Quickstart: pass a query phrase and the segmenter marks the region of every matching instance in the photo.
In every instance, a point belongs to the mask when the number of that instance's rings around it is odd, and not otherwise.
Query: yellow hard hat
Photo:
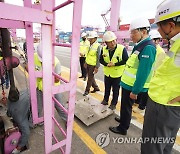
[[[105,32],[105,33],[103,37],[103,41],[106,42],[110,42],[117,39],[116,34],[115,36],[114,32],[110,31],[109,31]]]
[[[174,17],[180,16],[180,0],[164,0],[157,8],[155,19],[155,23],[157,23]]]

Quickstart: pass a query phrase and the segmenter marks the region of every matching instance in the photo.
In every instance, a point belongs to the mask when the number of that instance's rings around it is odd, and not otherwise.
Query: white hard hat
[[[96,31],[90,31],[87,38],[94,38],[98,37],[98,35]]]
[[[142,18],[138,18],[132,21],[130,25],[130,31],[135,29],[144,28],[146,27],[147,29],[149,27],[150,29],[150,24],[148,19],[143,17]]]
[[[42,62],[42,44],[40,42],[37,47],[37,54],[40,61]]]
[[[115,36],[114,32],[110,31],[109,31],[105,32],[105,33],[103,37],[103,41],[106,42],[110,42],[117,39],[116,34]]]
[[[180,16],[180,0],[164,0],[157,8],[155,19],[155,23],[159,23],[158,22],[162,21],[175,17]]]
[[[84,31],[81,35],[81,37],[85,37],[87,35]]]
[[[155,30],[151,30],[149,34],[152,39],[158,38],[162,38],[160,34],[157,30],[153,29]]]

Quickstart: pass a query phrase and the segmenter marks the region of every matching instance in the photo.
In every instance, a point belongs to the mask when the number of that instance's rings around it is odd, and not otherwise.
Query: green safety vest
[[[121,78],[121,81],[130,86],[133,86],[136,79],[136,76],[139,65],[139,61],[138,56],[140,53],[139,51],[135,50],[134,53],[132,53],[126,63],[124,71]],[[153,68],[152,68],[148,77],[143,87],[144,88],[148,88],[149,86],[150,81],[153,74]]]
[[[42,69],[42,63],[39,59],[37,53],[34,53],[34,57],[35,69],[37,71],[41,71]],[[42,91],[43,89],[43,83],[42,78],[37,78],[36,81],[36,87],[39,88],[37,89]],[[56,56],[55,59],[55,68],[56,66],[59,61]],[[56,83],[53,84],[56,86],[60,85],[60,81]]]
[[[148,93],[150,98],[155,102],[156,102],[163,105],[172,106],[180,106],[180,102],[177,102],[173,104],[167,104],[167,102],[177,97],[178,96],[180,96],[180,66],[176,66],[175,64],[175,60],[177,53],[180,54],[180,39],[179,39],[175,41],[170,49],[167,53],[168,56],[164,59],[163,64],[159,67],[155,73],[155,74],[151,81]]]
[[[89,49],[90,43],[87,39],[86,41],[81,41],[80,44],[80,53],[84,55],[85,58],[86,56],[86,55]]]
[[[124,70],[125,66],[126,65],[122,65],[118,66],[114,66],[110,67],[106,66],[103,67],[104,74],[109,77],[109,76],[113,78],[117,78],[121,76]],[[122,61],[122,57],[124,46],[119,44],[117,44],[117,47],[115,51],[111,60],[111,62],[115,63],[114,64],[118,62]],[[109,52],[106,46],[104,46],[103,49],[103,57],[105,62],[108,63],[110,62]]]
[[[98,55],[97,50],[100,44],[96,42],[92,44],[90,48],[89,46],[89,50],[86,56],[86,63],[89,65],[96,66],[97,60],[97,53]]]

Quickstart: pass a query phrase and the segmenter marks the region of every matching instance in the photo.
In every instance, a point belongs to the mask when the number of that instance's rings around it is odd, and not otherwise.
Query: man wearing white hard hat
[[[132,106],[138,95],[142,93],[145,93],[142,95],[147,95],[148,87],[149,87],[149,83],[153,73],[153,71],[152,67],[155,60],[156,53],[156,49],[155,44],[154,44],[149,36],[150,26],[149,20],[146,18],[140,18],[133,20],[130,25],[130,35],[133,42],[136,43],[130,56],[127,62],[126,61],[125,69],[122,75],[120,85],[122,88],[121,107],[120,118],[118,117],[115,118],[116,121],[120,122],[119,126],[115,127],[111,127],[109,128],[112,132],[117,133],[122,135],[126,135],[129,128],[132,115]]]
[[[89,49],[90,44],[88,40],[86,38],[87,35],[84,31],[81,35],[82,41],[80,43],[80,57],[79,62],[80,60],[81,73],[82,75],[78,78],[83,78],[85,82],[86,78],[86,74],[87,76],[86,69],[84,66],[85,62],[85,58],[87,53]]]
[[[39,117],[41,115],[43,102],[43,79],[41,78],[37,78],[36,80],[37,94],[38,110]],[[35,70],[38,71],[42,70],[42,44],[40,43],[37,48],[37,53],[34,53],[34,60],[35,66]],[[61,73],[61,66],[60,62],[56,56],[54,58],[54,70],[56,74],[60,75]],[[55,103],[55,107],[60,117],[66,122],[67,120],[67,116],[61,108]],[[55,98],[61,103],[62,103],[61,98],[61,93],[57,94],[55,94]],[[59,79],[55,77],[54,80],[55,83],[53,83],[57,86],[61,84],[60,83]]]
[[[150,31],[150,36],[154,43],[155,43],[156,47],[156,58],[154,66],[154,70],[158,70],[157,69],[162,63],[166,56],[164,49],[161,47],[159,43],[160,43],[160,39],[162,38],[159,32],[155,29],[155,30]]]
[[[151,39],[152,39],[154,43],[156,46],[156,55],[155,62],[153,66],[154,71],[161,65],[163,60],[166,56],[165,52],[161,46],[159,44],[161,37],[160,33],[155,29],[151,30],[149,34]],[[133,110],[133,112],[138,113],[143,113],[143,112],[146,107],[148,98],[148,94],[146,93],[140,93],[142,94],[138,95],[138,97],[137,101],[139,105],[138,107],[134,107]]]
[[[107,106],[108,104],[111,88],[112,86],[113,95],[111,103],[109,107],[112,110],[114,110],[118,101],[120,85],[119,85],[123,71],[124,71],[125,64],[128,58],[128,55],[126,49],[123,45],[119,44],[116,43],[117,38],[115,34],[111,31],[106,31],[103,37],[103,41],[105,42],[106,46],[104,46],[101,52],[100,57],[100,62],[104,67],[103,66],[104,75],[104,79],[105,91],[103,101],[100,103]]]
[[[91,86],[94,88],[91,92],[91,93],[95,93],[96,91],[100,91],[100,90],[97,84],[96,83],[94,76],[98,71],[99,65],[100,67],[99,58],[101,48],[100,44],[97,41],[98,35],[96,31],[90,31],[87,38],[88,38],[89,42],[90,42],[90,46],[86,56],[85,64],[85,68],[87,69],[88,78],[87,85],[85,91],[83,95],[84,96],[88,95],[90,90]]]
[[[180,127],[180,0],[164,0],[157,8],[156,16],[155,17],[155,21],[158,26],[158,30],[162,37],[163,38],[169,40],[169,50],[166,52],[167,56],[163,61],[159,68],[155,72],[155,74],[152,79],[150,84],[148,93],[149,97],[145,114],[143,130],[142,135],[143,140],[148,138],[148,141],[141,143],[141,154],[171,154],[173,146],[175,142],[176,136]],[[157,142],[152,142],[153,139],[156,139]]]

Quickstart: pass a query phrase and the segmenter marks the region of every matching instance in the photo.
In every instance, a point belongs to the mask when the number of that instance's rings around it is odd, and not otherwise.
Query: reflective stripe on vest
[[[34,57],[35,69],[37,71],[42,71],[42,63],[39,59],[37,53],[34,53]],[[43,83],[42,78],[37,78],[36,81],[36,87],[39,88],[37,89],[42,91],[43,89]],[[55,68],[57,64],[59,62],[57,58],[55,56]],[[60,85],[60,81],[56,83],[53,84],[56,86]]]
[[[178,96],[180,96],[180,66],[175,64],[176,57],[177,59],[178,57],[180,61],[180,57],[176,56],[179,54],[180,54],[180,39],[179,39],[175,41],[170,49],[170,58],[168,55],[163,62],[163,64],[159,67],[155,73],[155,74],[151,81],[148,93],[150,97],[153,101],[163,105],[174,106],[180,106],[180,102],[177,102],[173,104],[167,104],[167,102],[177,97]]]
[[[89,49],[90,43],[87,39],[86,41],[81,41],[80,44],[80,53],[84,55],[85,57]]]
[[[121,76],[124,70],[125,66],[126,65],[122,65],[120,66],[116,66],[110,67],[104,66],[103,69],[105,75],[109,77],[109,76],[113,78],[117,78]],[[119,44],[117,44],[117,47],[115,51],[111,60],[111,62],[115,63],[114,64],[118,62],[122,61],[122,57],[124,46],[123,46]],[[105,62],[108,63],[110,62],[109,52],[107,48],[106,50],[107,47],[105,47],[107,46],[103,47],[103,57]]]
[[[97,58],[97,50],[100,44],[96,42],[94,43],[93,43],[91,47],[90,47],[86,57],[86,63],[93,66],[96,66]]]
[[[143,43],[138,47],[140,49],[138,49],[132,53],[127,61],[125,67],[123,75],[122,73],[121,81],[130,86],[133,86],[136,79],[136,76],[139,65],[139,61],[138,56],[143,49],[144,49],[145,45],[150,45],[148,44],[152,45],[152,41],[147,41]],[[149,83],[153,74],[153,68],[152,68],[150,73],[143,87],[143,88],[147,88],[149,87]]]

